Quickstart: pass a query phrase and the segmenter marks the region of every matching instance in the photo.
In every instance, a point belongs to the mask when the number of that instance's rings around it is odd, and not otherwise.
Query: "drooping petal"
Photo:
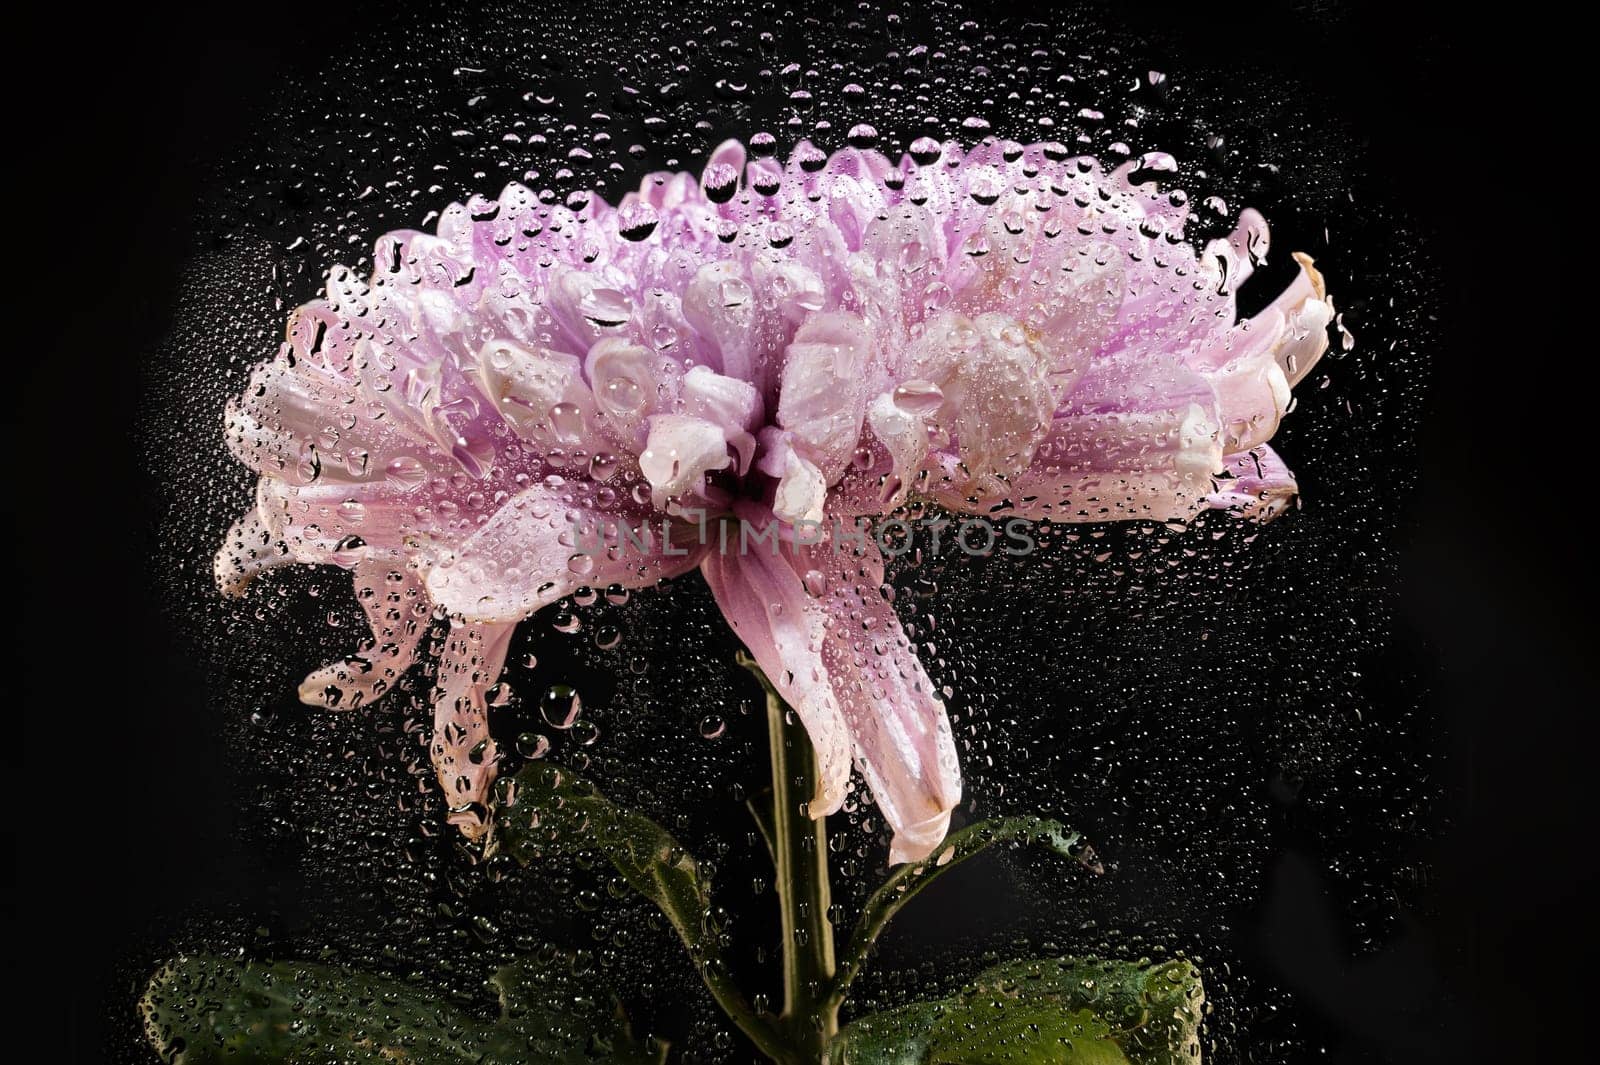
[[[849,732],[819,652],[826,625],[785,551],[775,554],[759,548],[745,552],[709,552],[700,569],[723,615],[784,700],[800,716],[815,749],[818,769],[817,789],[808,806],[812,817],[819,817],[838,811],[844,800],[850,776],[852,746]]]
[[[263,519],[257,506],[252,505],[231,527],[213,561],[213,577],[220,591],[228,597],[241,597],[253,579],[261,573],[296,561],[286,545]]]
[[[353,575],[356,594],[365,614],[372,637],[355,655],[312,672],[301,684],[298,692],[301,703],[334,709],[350,709],[369,704],[382,697],[412,664],[419,644],[427,629],[432,605],[419,577],[406,565],[369,557],[356,564]]]
[[[887,511],[898,505],[915,486],[917,476],[928,454],[929,442],[927,428],[923,419],[895,402],[893,395],[885,393],[876,398],[868,408],[867,423],[875,439],[883,446],[889,457],[889,465],[878,501],[883,512]]]
[[[853,554],[830,544],[801,549],[796,558],[813,567],[805,573],[815,587],[815,574],[823,573],[826,586],[818,593],[828,624],[821,655],[852,736],[856,761],[894,835],[889,858],[891,864],[925,859],[947,834],[951,812],[962,796],[958,758],[946,711],[885,594],[882,558],[871,542]]]
[[[818,753],[819,785],[811,810],[814,817],[833,811],[842,802],[851,752],[894,834],[890,863],[920,860],[943,839],[962,788],[947,715],[889,603],[884,599],[881,555],[869,543],[853,554],[848,544],[782,545],[775,551],[709,553],[701,568],[726,618],[780,693],[799,714]]]
[[[489,789],[496,775],[499,754],[488,728],[488,691],[499,679],[516,623],[468,623],[451,628],[439,661],[433,698],[434,720],[429,752],[449,809],[448,819],[470,839],[479,839],[487,830],[487,804]]]

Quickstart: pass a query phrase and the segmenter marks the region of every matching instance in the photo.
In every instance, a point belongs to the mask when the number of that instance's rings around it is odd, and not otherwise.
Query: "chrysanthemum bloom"
[[[892,862],[923,858],[944,836],[962,785],[946,711],[885,595],[881,549],[870,539],[797,535],[892,511],[914,495],[957,513],[1063,521],[1184,520],[1206,505],[1269,518],[1295,493],[1293,478],[1267,446],[1298,382],[1324,352],[1333,308],[1308,257],[1297,280],[1258,316],[1237,322],[1233,294],[1267,250],[1266,226],[1254,212],[1198,254],[1184,239],[1184,200],[1128,178],[1169,164],[1155,155],[1110,173],[1054,144],[983,143],[969,153],[924,139],[898,165],[873,152],[822,153],[803,143],[786,166],[725,143],[697,179],[686,173],[652,175],[615,209],[596,198],[560,205],[521,186],[444,211],[435,234],[402,231],[379,239],[369,281],[335,268],[322,298],[295,312],[284,345],[227,412],[227,437],[236,457],[261,474],[255,504],[230,532],[215,569],[223,589],[238,593],[259,570],[291,562],[350,568],[373,635],[355,656],[313,673],[299,689],[304,702],[346,709],[379,699],[412,664],[431,617],[447,612],[452,622],[437,669],[431,754],[456,824],[478,836],[498,758],[485,716],[516,623],[583,586],[641,587],[699,567],[729,623],[809,731],[820,767],[813,817],[839,809],[854,762],[894,832]],[[778,534],[764,545],[718,535],[733,518]]]

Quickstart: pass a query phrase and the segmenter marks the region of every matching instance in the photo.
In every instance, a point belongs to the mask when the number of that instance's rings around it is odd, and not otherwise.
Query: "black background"
[[[13,239],[11,270],[40,290],[9,310],[44,336],[11,354],[28,376],[12,399],[24,422],[14,433],[11,521],[27,540],[14,560],[27,589],[19,621],[23,774],[6,830],[17,846],[17,893],[11,916],[14,976],[39,998],[35,1009],[13,1015],[10,1037],[30,1061],[101,1061],[110,975],[132,938],[221,894],[252,891],[244,872],[195,863],[232,829],[228,808],[190,798],[223,793],[221,739],[162,713],[168,692],[202,687],[144,574],[158,516],[142,491],[132,427],[140,370],[135,357],[165,334],[201,175],[193,161],[249,139],[231,118],[259,102],[287,72],[312,73],[322,56],[357,39],[364,13],[357,5],[275,6],[265,27],[262,12],[215,8],[189,19],[128,10],[37,42],[61,61],[52,87],[19,104],[40,127],[17,132],[36,176],[13,203],[13,217],[41,234]],[[1505,104],[1537,98],[1494,29],[1407,19],[1396,5],[1360,4],[1328,11],[1248,4],[1216,8],[1145,6],[1117,14],[1132,30],[1172,35],[1173,60],[1221,54],[1294,75],[1328,96],[1370,139],[1371,158],[1389,166],[1398,199],[1426,228],[1447,282],[1440,351],[1421,428],[1422,482],[1410,505],[1401,592],[1405,623],[1436,670],[1430,695],[1448,726],[1446,841],[1434,851],[1437,906],[1427,938],[1440,944],[1450,1003],[1441,1010],[1473,1035],[1451,1041],[1460,1061],[1552,1061],[1584,1029],[1590,799],[1592,666],[1579,662],[1587,637],[1583,524],[1571,513],[1594,449],[1569,449],[1548,417],[1583,432],[1582,385],[1564,379],[1593,347],[1568,351],[1534,332],[1552,309],[1513,287],[1531,273],[1553,272],[1534,245],[1556,239],[1573,202],[1548,173],[1513,162],[1542,148],[1534,131],[1508,139]],[[1400,993],[1412,975],[1402,968],[1372,975],[1375,994]],[[1405,1033],[1377,1031],[1371,1046],[1380,1048],[1408,1045]]]

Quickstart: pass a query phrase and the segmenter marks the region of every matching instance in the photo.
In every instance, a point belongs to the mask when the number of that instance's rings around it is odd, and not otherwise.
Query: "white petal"
[[[794,436],[797,449],[805,452],[830,484],[844,472],[858,446],[868,387],[866,370],[871,351],[870,335],[860,317],[840,312],[814,315],[800,327],[786,352],[776,422]]]
[[[650,420],[647,445],[639,457],[640,468],[652,487],[652,498],[658,508],[665,508],[671,499],[702,492],[704,476],[708,471],[726,469],[733,461],[728,452],[729,442],[722,426],[716,423],[687,415],[654,415]]]
[[[868,408],[866,420],[873,433],[888,451],[892,464],[889,481],[885,483],[885,510],[896,506],[911,489],[928,453],[929,438],[923,419],[907,411],[894,402],[892,394],[886,393],[877,397]]]
[[[801,521],[818,522],[823,521],[828,485],[820,470],[808,460],[791,450],[787,457],[785,471],[778,483],[772,509],[774,514],[779,520],[792,523]]]
[[[589,440],[594,433],[594,412],[592,395],[583,380],[578,358],[570,354],[542,349],[533,352],[502,339],[483,344],[477,355],[477,382],[485,397],[520,436],[545,448],[571,447]]]
[[[604,338],[591,347],[585,359],[585,367],[596,407],[605,417],[615,438],[628,450],[634,452],[642,445],[646,418],[659,407],[657,357],[647,349],[619,338]]]

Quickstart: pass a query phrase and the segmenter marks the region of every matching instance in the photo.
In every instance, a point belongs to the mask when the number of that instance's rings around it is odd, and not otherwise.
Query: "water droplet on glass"
[[[540,711],[543,718],[551,727],[562,730],[568,730],[576,723],[582,712],[581,698],[575,688],[565,685],[553,685],[546,692],[540,701]]]

